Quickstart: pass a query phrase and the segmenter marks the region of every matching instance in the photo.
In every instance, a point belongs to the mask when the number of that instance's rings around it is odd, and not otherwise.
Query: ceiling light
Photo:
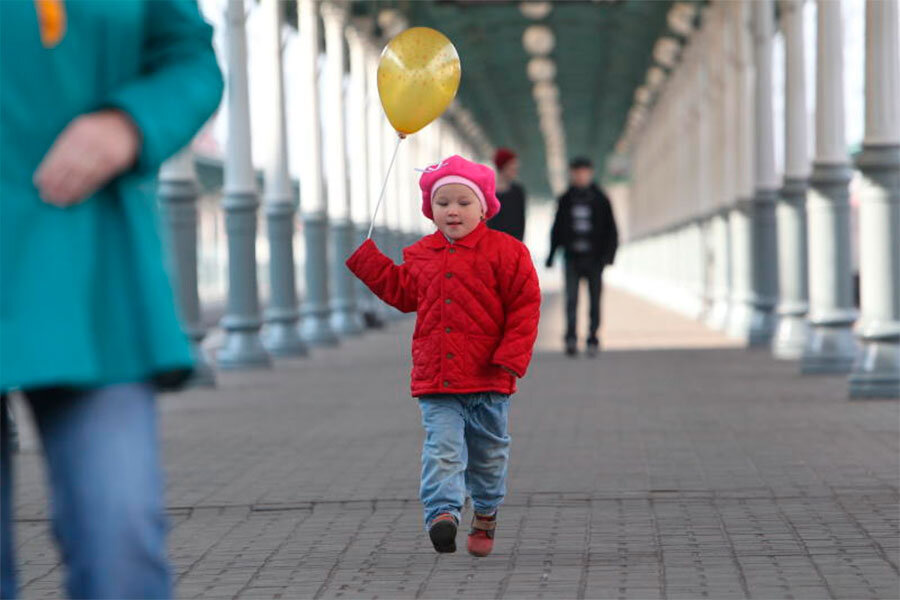
[[[532,82],[552,81],[555,77],[556,73],[556,66],[554,61],[546,57],[535,57],[530,60],[527,67],[527,75]]]
[[[534,85],[533,94],[534,98],[539,101],[547,101],[551,100],[556,101],[559,97],[559,91],[557,86],[551,82],[540,82]]]
[[[693,31],[694,25],[694,18],[696,14],[696,9],[695,5],[682,2],[677,2],[671,9],[667,16],[667,21],[670,29],[679,34],[686,37]]]
[[[551,12],[552,8],[551,2],[545,1],[528,1],[524,2],[521,2],[519,6],[521,14],[527,18],[534,20],[539,20],[544,18]]]
[[[657,66],[653,66],[648,70],[646,80],[647,84],[651,90],[656,90],[664,81],[666,77],[665,71],[661,68]]]
[[[663,37],[658,40],[655,45],[653,51],[654,59],[660,64],[666,67],[671,68],[675,63],[679,54],[681,47],[677,40],[671,37]]]
[[[551,53],[555,45],[555,37],[553,31],[548,27],[544,25],[532,25],[524,30],[522,41],[524,49],[531,55],[545,55]]]

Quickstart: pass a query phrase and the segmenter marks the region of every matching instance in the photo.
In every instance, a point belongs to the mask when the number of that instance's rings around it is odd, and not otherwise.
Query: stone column
[[[185,334],[190,338],[195,364],[194,373],[190,382],[197,385],[215,385],[215,376],[201,345],[206,332],[203,326],[198,290],[197,211],[199,188],[193,162],[193,154],[189,149],[185,149],[164,163],[160,169],[158,195],[166,233],[171,264],[173,285]]]
[[[720,330],[727,330],[730,316],[731,277],[732,262],[729,224],[730,204],[733,200],[734,156],[732,140],[733,115],[735,110],[732,91],[734,76],[729,44],[732,43],[728,26],[726,7],[722,5],[714,6],[717,21],[710,25],[722,29],[717,38],[718,44],[714,50],[718,55],[716,59],[719,64],[719,94],[717,108],[717,135],[714,142],[717,149],[719,183],[716,201],[719,207],[713,216],[712,225],[713,246],[715,258],[714,265],[714,293],[713,306],[709,323],[713,327]]]
[[[270,254],[269,265],[271,296],[269,305],[265,311],[266,326],[263,337],[263,344],[273,356],[305,356],[308,350],[299,333],[298,322],[299,316],[293,247],[294,221],[297,206],[297,202],[289,176],[284,99],[282,57],[282,26],[281,3],[277,0],[264,0],[262,5],[268,28],[262,43],[266,44],[270,60],[268,64],[270,71],[267,81],[272,87],[268,117],[272,119],[273,140],[265,161],[265,191],[264,198]]]
[[[370,75],[367,80],[367,104],[366,109],[367,119],[368,177],[370,207],[364,230],[360,233],[363,239],[367,234],[384,181],[386,164],[383,154],[383,141],[385,116],[383,112],[377,88],[377,80],[376,76],[379,59],[378,48],[374,46],[368,46],[366,56],[367,68]],[[368,317],[371,327],[382,328],[389,313],[389,307],[379,299],[373,297],[372,314]],[[387,232],[384,223],[383,206],[375,221],[372,237],[382,251],[386,251]]]
[[[332,327],[337,334],[352,335],[361,333],[364,328],[361,317],[356,307],[354,277],[344,263],[354,249],[354,226],[351,220],[351,201],[347,187],[347,153],[344,92],[344,66],[346,54],[344,48],[344,32],[348,19],[347,5],[339,0],[322,1],[320,11],[324,21],[327,55],[325,81],[325,96],[328,100],[325,109],[327,121],[327,146],[328,208],[330,223],[331,259],[330,263],[334,294],[332,300]]]
[[[779,286],[778,323],[772,346],[773,355],[777,358],[791,360],[799,359],[802,355],[808,332],[806,317],[808,309],[807,231],[805,206],[808,186],[809,168],[807,129],[805,67],[805,51],[803,13],[804,0],[781,0],[781,14],[785,43],[785,174],[777,211]]]
[[[217,352],[219,366],[226,369],[267,366],[271,361],[260,340],[261,319],[258,292],[256,251],[257,211],[259,204],[251,156],[249,102],[246,53],[245,8],[243,0],[229,0],[227,7],[227,68],[228,134],[224,170],[224,193],[223,206],[226,212],[226,227],[228,238],[229,282],[227,308],[221,323],[226,332],[224,344]]]
[[[383,145],[382,154],[384,173],[389,173],[380,212],[383,239],[377,241],[384,254],[397,263],[400,245],[400,233],[398,224],[399,216],[399,196],[398,191],[399,165],[394,155],[400,151],[397,147],[398,135],[386,118],[382,120],[383,128],[381,140]],[[387,307],[387,316],[392,319],[401,319],[404,314],[392,307]],[[394,161],[393,167],[391,167],[392,158]]]
[[[755,145],[754,141],[755,113],[754,107],[752,39],[750,33],[750,12],[753,3],[749,0],[729,4],[732,11],[732,30],[734,34],[735,87],[734,106],[736,121],[735,129],[736,147],[735,180],[737,197],[729,216],[732,264],[732,302],[728,332],[750,346],[760,345],[768,341],[772,314],[764,311],[760,305],[756,287],[755,268],[757,230],[755,204]]]
[[[844,124],[843,29],[840,0],[819,0],[817,17],[816,150],[807,203],[809,280],[809,316],[810,330],[802,358],[801,369],[803,373],[846,373],[850,371],[857,353],[857,344],[851,328],[858,315],[853,302],[851,265],[848,186],[851,178],[851,169],[848,159]]]
[[[775,328],[774,309],[778,295],[778,269],[777,236],[775,226],[775,209],[779,185],[775,170],[774,117],[772,101],[772,47],[774,35],[774,0],[753,0],[754,56],[755,74],[754,81],[755,133],[754,140],[755,194],[752,207],[753,229],[753,262],[754,307],[758,320],[752,341],[764,345],[770,342]]]
[[[300,71],[297,75],[303,79],[303,99],[299,112],[304,131],[309,132],[308,151],[301,174],[301,208],[304,230],[306,257],[306,298],[303,306],[301,332],[305,340],[312,345],[335,345],[338,340],[331,326],[331,311],[329,301],[328,262],[328,220],[322,180],[322,153],[317,68],[319,52],[319,34],[317,0],[298,0],[298,26],[300,42]]]
[[[358,247],[366,238],[374,202],[370,202],[371,174],[369,162],[375,159],[370,154],[368,93],[367,48],[364,31],[368,29],[368,22],[360,21],[346,30],[350,62],[350,81],[347,100],[348,136],[351,208],[351,220],[354,226],[354,247]],[[355,295],[358,310],[363,318],[365,326],[373,326],[373,307],[375,299],[370,290],[358,279],[354,277]]]
[[[900,42],[898,38],[898,0],[868,0],[866,7],[866,127],[862,153],[857,157],[857,167],[863,172],[863,186],[860,198],[860,237],[861,321],[858,331],[863,347],[849,380],[851,397],[900,397],[900,99]]]

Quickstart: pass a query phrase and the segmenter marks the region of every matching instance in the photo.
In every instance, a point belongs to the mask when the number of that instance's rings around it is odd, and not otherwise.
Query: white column
[[[900,397],[900,100],[900,37],[898,33],[898,0],[869,0],[866,5],[866,122],[863,149],[856,162],[863,175],[863,184],[860,196],[860,245],[861,323],[858,329],[863,348],[849,381],[851,397]]]
[[[712,327],[722,330],[727,327],[730,309],[731,261],[731,247],[728,223],[729,206],[733,199],[731,191],[732,165],[735,154],[731,151],[732,125],[731,113],[733,109],[731,97],[732,65],[729,59],[729,34],[726,7],[720,3],[711,8],[714,20],[710,24],[716,35],[716,44],[712,50],[716,68],[716,82],[717,92],[715,113],[716,125],[712,149],[717,164],[713,171],[717,177],[714,201],[717,208],[712,221],[712,239],[714,260],[713,285],[713,308],[708,322]]]
[[[853,304],[849,220],[849,183],[851,176],[845,135],[844,116],[843,42],[842,3],[838,0],[819,0],[818,5],[816,79],[816,153],[807,205],[809,240],[809,320],[811,329],[802,359],[801,370],[805,373],[845,373],[850,371],[857,352],[857,347],[851,329],[857,315]]]
[[[283,49],[281,3],[277,0],[263,0],[262,9],[264,13],[266,28],[263,40],[269,57],[266,84],[271,86],[272,92],[268,97],[270,101],[268,116],[271,120],[272,140],[268,155],[263,158],[265,173],[265,192],[264,197],[270,255],[269,265],[270,279],[270,302],[265,311],[266,327],[263,338],[264,347],[274,356],[303,356],[309,352],[301,338],[298,326],[299,317],[293,248],[294,222],[297,203],[289,176],[282,61]]]
[[[227,68],[228,134],[224,170],[224,195],[223,206],[226,212],[226,227],[228,236],[229,278],[227,309],[221,323],[226,332],[224,344],[217,354],[219,365],[225,369],[268,366],[271,360],[261,343],[259,335],[261,321],[256,270],[257,266],[255,247],[256,241],[258,198],[251,154],[249,99],[246,52],[245,9],[243,0],[229,0],[227,7]]]
[[[330,324],[331,312],[329,301],[328,262],[328,220],[322,178],[322,157],[317,66],[319,54],[319,32],[317,4],[316,0],[298,0],[298,26],[300,42],[300,77],[302,81],[302,101],[298,109],[303,125],[302,129],[308,134],[307,151],[300,175],[301,193],[301,209],[304,226],[306,253],[306,285],[307,295],[303,310],[302,332],[306,340],[312,345],[334,345],[338,341]]]
[[[351,207],[350,216],[355,228],[354,235],[355,245],[359,245],[365,240],[368,230],[371,211],[374,207],[374,200],[370,203],[371,176],[370,161],[375,159],[371,154],[368,100],[369,87],[367,49],[367,42],[363,31],[368,29],[367,23],[360,22],[346,29],[350,58],[350,81],[347,100],[347,116]],[[375,326],[374,304],[376,300],[370,290],[359,280],[354,277],[357,306],[367,326]]]
[[[790,360],[798,359],[802,354],[808,332],[806,317],[808,306],[808,281],[806,215],[805,207],[809,172],[806,102],[805,49],[803,13],[804,0],[782,0],[780,5],[785,44],[785,174],[777,211],[778,248],[779,252],[779,286],[778,323],[772,346],[773,354],[778,358]]]
[[[731,11],[731,28],[734,38],[735,81],[734,85],[735,147],[735,184],[736,198],[729,216],[729,228],[731,240],[732,276],[732,302],[728,332],[749,345],[761,342],[759,332],[765,331],[766,317],[757,310],[753,272],[754,264],[754,213],[753,209],[755,162],[754,143],[754,100],[753,87],[754,69],[750,28],[750,13],[753,3],[749,0],[742,0],[728,4]]]
[[[345,262],[353,250],[355,238],[353,224],[351,220],[351,200],[347,187],[347,151],[344,92],[344,67],[346,55],[344,47],[344,32],[348,19],[347,5],[341,0],[328,0],[321,3],[320,11],[322,15],[325,29],[327,59],[325,69],[325,96],[328,100],[325,109],[327,124],[327,145],[328,208],[330,223],[330,279],[333,283],[332,312],[332,328],[337,334],[352,335],[361,333],[364,329],[363,319],[356,306],[354,277],[346,267]]]
[[[209,386],[215,384],[215,376],[201,344],[206,332],[203,323],[198,288],[197,204],[200,191],[194,166],[194,155],[188,147],[166,161],[160,168],[159,177],[158,195],[162,218],[167,236],[167,247],[170,251],[169,258],[173,267],[173,285],[185,334],[190,338],[195,363],[191,384]]]
[[[774,310],[778,294],[778,269],[777,236],[775,226],[775,207],[778,195],[779,182],[775,171],[774,118],[772,99],[772,48],[774,33],[774,4],[772,0],[755,0],[752,4],[754,12],[754,56],[755,76],[754,80],[755,134],[754,184],[755,192],[752,208],[753,230],[753,248],[752,263],[755,319],[751,342],[755,344],[770,344],[775,327]]]

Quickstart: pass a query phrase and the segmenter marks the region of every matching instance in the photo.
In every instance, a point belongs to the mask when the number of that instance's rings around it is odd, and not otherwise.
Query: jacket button
[[[451,333],[452,329],[450,327],[446,327],[445,329],[445,333]]]
[[[454,254],[456,250],[454,248],[450,248],[449,251],[449,253]]]
[[[445,300],[445,304],[451,304],[452,300],[448,298],[446,299]]]
[[[447,273],[446,273],[445,277],[448,279],[452,278],[453,274],[449,272]]]
[[[447,353],[446,356],[447,359],[451,359],[451,361],[454,357],[454,354],[452,353]]]
[[[450,382],[445,380],[443,383],[444,387],[448,387],[450,386]]]

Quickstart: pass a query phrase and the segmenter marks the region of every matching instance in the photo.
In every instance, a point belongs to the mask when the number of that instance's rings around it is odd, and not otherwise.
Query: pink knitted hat
[[[500,203],[495,194],[495,177],[494,170],[489,167],[467,160],[459,155],[455,155],[425,169],[420,179],[419,185],[423,197],[422,212],[428,218],[433,220],[431,201],[436,191],[445,184],[457,183],[470,187],[481,203],[484,210],[486,219],[490,219],[500,211]]]

